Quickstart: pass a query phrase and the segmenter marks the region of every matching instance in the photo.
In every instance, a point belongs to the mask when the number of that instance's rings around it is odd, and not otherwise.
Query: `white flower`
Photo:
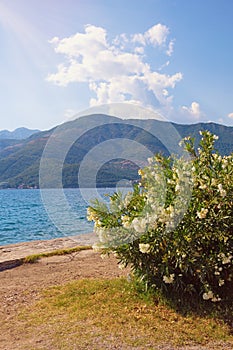
[[[214,140],[218,140],[220,138],[218,136],[214,134],[213,137]]]
[[[228,161],[225,157],[222,161],[222,168],[225,169],[228,164]]]
[[[208,209],[202,208],[200,212],[199,210],[197,213],[198,218],[203,219],[205,218],[208,212]]]
[[[220,192],[220,195],[224,198],[226,196],[226,192],[227,191],[223,190]]]
[[[181,190],[181,186],[178,184],[176,184],[175,189],[176,193],[177,192]]]
[[[222,263],[223,265],[228,264],[231,262],[232,256],[233,255],[228,255],[227,257],[224,253],[220,253],[219,256],[222,260]]]
[[[166,284],[170,284],[174,282],[174,276],[176,275],[172,274],[168,276],[163,276],[163,280]]]
[[[146,225],[147,223],[145,218],[143,218],[139,220],[138,218],[134,218],[132,222],[132,225],[135,231],[140,233],[144,233],[146,229]]]
[[[205,184],[201,184],[199,187],[200,189],[205,190],[207,187],[207,185]]]
[[[224,197],[226,196],[226,192],[223,188],[222,184],[218,184],[218,191],[219,191],[221,196]]]
[[[218,190],[221,191],[223,190],[223,188],[222,184],[218,184]]]
[[[167,179],[167,183],[172,185],[173,183],[174,185],[174,181],[171,179]]]
[[[142,253],[149,253],[150,251],[150,244],[146,243],[147,244],[141,243],[139,245],[139,251]]]
[[[97,229],[101,227],[102,223],[99,219],[94,219],[96,220],[94,224],[95,228]],[[89,221],[91,221],[90,219]]]
[[[213,292],[211,290],[205,293],[203,293],[203,296],[202,296],[204,300],[208,300],[214,298]]]
[[[128,227],[129,229],[131,225],[129,219],[130,219],[129,216],[125,215],[121,217],[123,227],[127,229]]]
[[[213,302],[217,302],[221,301],[221,298],[217,296],[214,296],[211,301]]]
[[[124,206],[128,206],[130,204],[132,197],[132,193],[130,192],[128,193],[127,193],[124,199]]]
[[[220,287],[224,285],[225,281],[222,279],[220,279],[218,284],[219,284]]]
[[[95,212],[89,207],[87,210],[87,220],[89,221],[93,221],[97,220],[97,216]]]
[[[178,144],[181,148],[184,144],[184,141],[182,140],[181,141],[180,140]]]

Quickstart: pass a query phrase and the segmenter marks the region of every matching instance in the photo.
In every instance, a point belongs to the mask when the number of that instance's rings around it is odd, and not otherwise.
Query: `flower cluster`
[[[170,284],[174,282],[174,278],[175,274],[172,274],[168,276],[163,276],[163,280],[165,283]]]
[[[214,142],[219,138],[207,131],[202,131],[200,144],[198,148],[194,147],[195,140],[188,136],[181,142],[187,153],[182,157],[155,155],[149,161],[149,165],[140,171],[140,184],[135,186],[133,191],[124,196],[119,192],[110,197],[110,203],[109,207],[96,200],[88,210],[89,219],[95,221],[95,230],[99,238],[98,249],[105,253],[112,251],[118,257],[120,266],[126,266],[130,264],[134,273],[144,284],[167,292],[178,293],[179,297],[189,294],[196,295],[207,301],[218,302],[232,297],[233,279],[233,155],[223,156],[217,153],[214,148]]]

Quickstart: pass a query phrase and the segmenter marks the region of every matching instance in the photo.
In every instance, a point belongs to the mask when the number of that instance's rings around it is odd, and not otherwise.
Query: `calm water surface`
[[[59,224],[57,228],[53,221],[49,217],[43,204],[41,197],[40,190],[18,190],[0,190],[0,245],[36,240],[52,239],[59,237],[76,235],[78,234],[92,232],[94,225],[86,220],[86,210],[89,204],[83,199],[79,189],[68,189],[64,191],[66,197],[71,209],[71,215],[65,215],[63,206],[59,204],[59,200],[57,195],[59,190],[48,190],[53,204],[53,212],[56,211],[56,217],[59,218]],[[100,195],[113,192],[113,189],[101,189],[99,191]],[[75,216],[74,220],[71,218]]]

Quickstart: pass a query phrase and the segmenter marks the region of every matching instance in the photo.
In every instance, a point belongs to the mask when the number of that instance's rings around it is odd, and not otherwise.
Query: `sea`
[[[12,189],[0,190],[0,245],[5,245],[36,240],[45,240],[93,232],[93,223],[86,220],[87,209],[90,204],[91,199],[98,198],[106,202],[109,194],[113,194],[115,190],[111,188],[102,188],[100,189],[67,189],[63,190],[53,189],[44,190],[34,189]]]

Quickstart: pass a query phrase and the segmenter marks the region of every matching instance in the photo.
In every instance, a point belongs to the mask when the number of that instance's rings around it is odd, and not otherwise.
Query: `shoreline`
[[[54,250],[62,249],[71,248],[78,246],[91,246],[98,240],[96,235],[92,231],[92,233],[81,234],[74,236],[70,236],[48,240],[38,240],[26,242],[21,242],[19,243],[0,246],[0,271],[8,268],[12,268],[21,264],[22,259],[30,255],[38,254],[46,252],[50,252]]]

